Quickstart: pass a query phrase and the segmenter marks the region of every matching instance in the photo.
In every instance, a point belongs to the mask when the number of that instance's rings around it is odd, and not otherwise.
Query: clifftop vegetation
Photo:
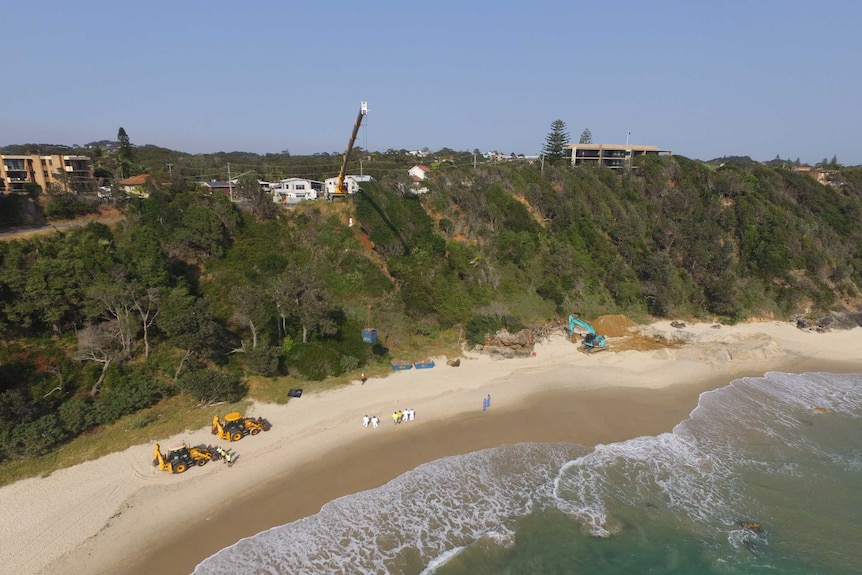
[[[476,344],[500,327],[540,326],[573,313],[589,318],[605,313],[623,313],[633,317],[717,317],[730,323],[754,316],[785,318],[858,305],[862,275],[862,168],[841,169],[830,187],[779,166],[729,162],[719,168],[677,156],[639,158],[634,171],[519,163],[475,167],[446,164],[434,172],[426,194],[415,196],[400,171],[387,173],[345,202],[304,204],[290,211],[277,211],[260,198],[237,204],[220,195],[206,195],[180,176],[150,178],[150,198],[127,203],[125,221],[114,229],[98,224],[51,235],[0,243],[0,326],[5,340],[0,351],[0,460],[42,455],[75,436],[176,395],[202,402],[237,401],[248,392],[249,375],[283,378],[285,389],[384,365],[401,353],[460,337]],[[381,340],[373,346],[360,342],[369,305]]]

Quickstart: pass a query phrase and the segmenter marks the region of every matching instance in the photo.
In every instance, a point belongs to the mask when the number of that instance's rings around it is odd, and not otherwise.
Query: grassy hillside
[[[51,454],[80,435],[111,438],[118,421],[148,434],[168,403],[192,414],[196,405],[254,397],[284,402],[290,386],[310,390],[342,384],[361,372],[387,371],[391,360],[457,352],[461,341],[477,343],[499,328],[539,327],[573,313],[589,318],[614,312],[636,317],[718,318],[729,323],[753,316],[788,318],[858,307],[862,268],[862,169],[841,169],[830,187],[780,167],[740,161],[714,166],[676,157],[642,159],[631,172],[512,163],[479,166],[442,163],[433,171],[428,194],[414,195],[401,171],[384,174],[347,201],[307,203],[288,211],[266,209],[266,197],[239,203],[203,193],[184,178],[151,178],[151,198],[127,203],[124,223],[112,229],[100,224],[0,245],[0,460],[17,474],[53,466]],[[376,327],[380,339],[373,345],[361,343],[362,328]]]

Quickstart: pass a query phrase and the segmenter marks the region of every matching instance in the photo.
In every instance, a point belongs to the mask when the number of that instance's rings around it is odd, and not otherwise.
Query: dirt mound
[[[601,316],[590,323],[595,329],[598,334],[608,337],[622,337],[630,334],[630,328],[635,327],[637,324],[627,317],[623,315],[607,315]]]

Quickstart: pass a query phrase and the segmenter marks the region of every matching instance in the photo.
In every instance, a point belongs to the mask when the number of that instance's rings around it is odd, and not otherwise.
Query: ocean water
[[[419,467],[382,487],[330,502],[316,515],[260,533],[223,550],[197,565],[194,575],[362,573],[412,575],[637,574],[862,574],[862,375],[769,373],[762,378],[744,378],[702,395],[695,410],[669,433],[589,448],[562,444],[519,444],[443,459]],[[744,529],[740,522],[756,522],[757,528]]]

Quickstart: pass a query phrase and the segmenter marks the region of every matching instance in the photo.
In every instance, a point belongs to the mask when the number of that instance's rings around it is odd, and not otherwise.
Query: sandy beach
[[[587,355],[560,333],[538,344],[532,357],[503,359],[467,352],[457,368],[446,365],[446,358],[437,358],[434,369],[400,371],[322,394],[307,394],[284,405],[258,404],[246,415],[267,417],[273,429],[230,445],[240,456],[233,468],[216,462],[175,476],[152,467],[152,443],[144,444],[40,478],[30,479],[0,488],[0,504],[4,519],[0,528],[0,574],[188,574],[205,558],[242,538],[316,513],[324,504],[342,496],[377,487],[423,463],[485,448],[524,442],[565,442],[589,446],[669,431],[695,408],[700,394],[745,376],[761,376],[768,371],[862,373],[862,328],[822,333],[797,329],[793,323],[771,321],[725,326],[697,324],[678,329],[666,321],[636,328],[636,334],[609,338],[609,350]],[[209,423],[215,409],[201,414],[201,427],[173,437],[152,438],[163,446],[182,440],[192,445],[219,443],[210,433]],[[390,418],[394,410],[415,409],[416,420],[396,426]],[[378,415],[380,429],[362,427],[362,415]],[[483,411],[483,399],[491,395],[491,407]],[[656,345],[631,345],[632,339]]]

